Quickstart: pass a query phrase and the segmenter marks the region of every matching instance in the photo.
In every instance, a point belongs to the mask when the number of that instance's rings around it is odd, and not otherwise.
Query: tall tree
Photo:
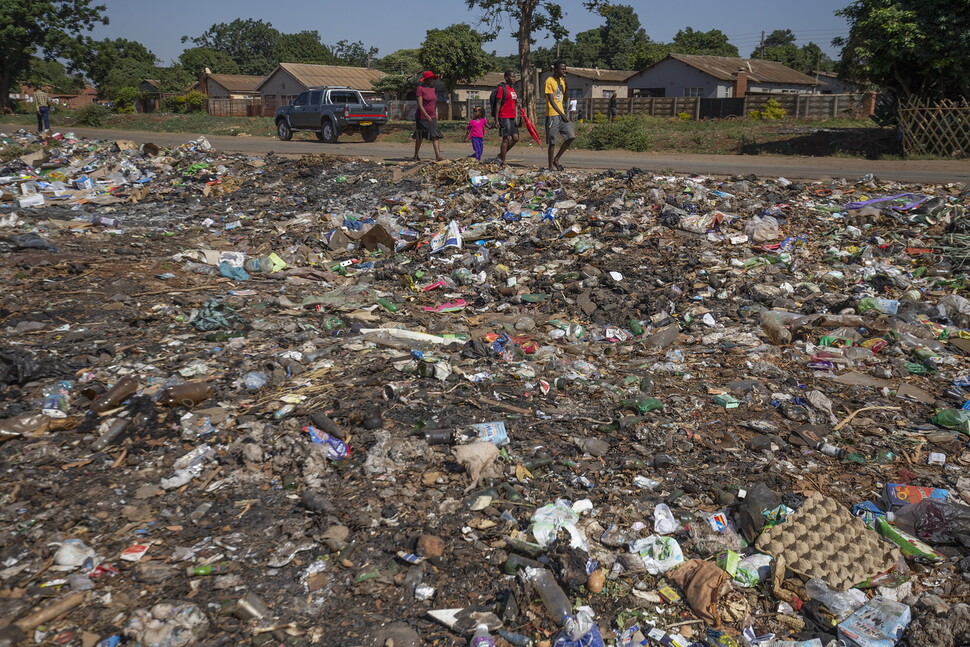
[[[29,84],[38,87],[49,87],[57,94],[71,94],[82,91],[86,85],[84,78],[79,74],[69,75],[64,65],[57,61],[47,61],[32,56],[26,80]]]
[[[627,5],[606,5],[600,8],[600,13],[605,19],[605,23],[600,29],[600,38],[603,44],[601,58],[607,68],[623,70],[632,68],[633,53],[640,44],[650,41],[642,27],[638,16],[632,7]]]
[[[274,58],[276,62],[327,64],[334,64],[336,59],[327,46],[322,43],[318,31],[304,31],[293,34],[281,34],[274,45]]]
[[[764,38],[764,45],[767,47],[781,47],[795,44],[796,38],[795,34],[789,29],[782,30],[774,30]]]
[[[158,67],[155,71],[155,77],[159,82],[159,91],[167,93],[184,93],[192,84],[198,80],[198,74],[193,74],[181,64],[176,64],[168,67]]]
[[[250,19],[237,19],[229,23],[220,23],[214,24],[200,36],[192,38],[185,36],[181,37],[183,43],[190,40],[197,45],[225,53],[235,61],[242,74],[257,75],[267,75],[275,68],[277,61],[274,55],[274,48],[281,34],[267,21]]]
[[[848,19],[850,29],[848,37],[832,42],[843,49],[838,69],[841,78],[850,81],[873,84],[898,97],[906,98],[915,95],[931,98],[970,98],[970,11],[966,0],[856,0],[835,14]]]
[[[457,84],[469,82],[479,77],[491,69],[492,59],[482,48],[483,36],[466,24],[461,23],[450,26],[444,29],[436,29],[428,30],[420,51],[420,61],[425,68],[432,70],[440,76],[448,92],[448,119],[452,119],[453,109],[451,98]]]
[[[91,53],[85,65],[88,75],[99,89],[105,84],[109,75],[121,66],[129,70],[139,67],[146,70],[153,68],[157,61],[157,57],[141,43],[121,38],[115,39],[105,39],[93,42],[91,48]]]
[[[231,57],[224,52],[202,47],[192,47],[184,50],[179,56],[179,62],[186,72],[196,78],[203,69],[208,68],[212,74],[240,74],[239,67]]]
[[[671,51],[676,53],[702,55],[709,55],[731,57],[739,57],[739,53],[736,47],[730,44],[726,35],[718,29],[712,29],[706,32],[697,31],[688,27],[677,32],[671,44]]]
[[[115,100],[122,88],[138,88],[145,79],[158,79],[157,68],[153,65],[134,58],[124,58],[117,61],[97,86],[100,98]]]
[[[104,13],[106,9],[104,5],[92,5],[90,0],[0,0],[0,114],[8,106],[10,89],[13,82],[21,78],[28,72],[31,57],[39,52],[46,59],[60,58],[67,62],[69,71],[76,71],[87,54],[87,46],[90,41],[84,34],[98,24],[107,24],[108,20]]]
[[[375,67],[380,70],[392,74],[398,74],[413,75],[420,71],[421,65],[419,55],[420,49],[401,49],[378,59],[375,63]]]
[[[333,47],[333,53],[340,63],[344,65],[359,67],[368,67],[376,57],[379,51],[377,47],[368,47],[363,42],[359,41],[351,43],[345,40],[340,40]]]
[[[536,33],[545,33],[551,35],[557,42],[563,40],[567,35],[567,31],[561,24],[563,13],[560,5],[550,0],[465,0],[469,9],[479,8],[483,13],[483,20],[492,30],[485,36],[489,39],[497,35],[506,17],[513,22],[518,46],[519,71],[522,79],[522,104],[531,118],[535,117],[536,90],[531,82],[530,53]]]
[[[638,45],[631,54],[631,65],[630,69],[637,70],[641,70],[665,58],[672,50],[670,44],[650,42],[645,42]]]

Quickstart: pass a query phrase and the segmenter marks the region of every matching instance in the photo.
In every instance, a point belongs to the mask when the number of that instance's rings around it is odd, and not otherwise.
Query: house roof
[[[698,70],[723,81],[731,81],[734,77],[734,73],[740,69],[747,70],[749,82],[796,84],[816,86],[816,82],[814,78],[801,73],[778,62],[759,59],[745,59],[741,58],[701,55],[691,55],[672,53],[664,60],[671,59],[678,60]]]
[[[467,83],[457,85],[458,88],[477,87],[496,87],[504,82],[504,72],[489,72]]]
[[[364,90],[370,90],[373,83],[385,75],[382,71],[373,69],[344,66],[286,63],[280,63],[277,69],[283,69],[306,87],[319,86],[344,86]],[[275,74],[275,70],[257,85],[256,89],[261,88],[266,81]]]
[[[266,77],[262,76],[246,75],[214,74],[209,74],[208,77],[216,82],[230,92],[244,92],[253,93],[257,92],[257,88]]]
[[[637,73],[637,71],[623,70],[614,70],[595,68],[589,68],[571,67],[567,66],[566,73],[572,75],[592,80],[608,83],[625,83],[627,79]]]

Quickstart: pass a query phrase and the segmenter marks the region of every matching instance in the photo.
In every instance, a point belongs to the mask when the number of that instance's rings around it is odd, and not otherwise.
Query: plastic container
[[[571,618],[572,610],[572,603],[558,584],[549,569],[525,568],[525,577],[533,586],[540,597],[548,613],[560,626],[564,626]]]
[[[177,405],[190,406],[197,404],[211,397],[214,393],[214,389],[211,384],[204,382],[187,382],[182,384],[171,386],[164,389],[159,396],[158,403],[167,406],[173,406]]]
[[[812,578],[805,585],[806,593],[810,599],[819,601],[834,614],[839,622],[847,618],[866,603],[868,598],[861,590],[851,589],[841,592],[833,590],[822,579]]]
[[[469,643],[469,647],[495,647],[496,644],[489,632],[487,625],[483,624],[479,624],[476,629]]]

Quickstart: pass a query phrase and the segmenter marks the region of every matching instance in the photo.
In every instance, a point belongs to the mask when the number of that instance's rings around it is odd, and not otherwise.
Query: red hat
[[[428,79],[437,79],[440,77],[439,76],[430,71],[425,71],[422,75],[420,80],[422,81],[422,82],[427,80]]]

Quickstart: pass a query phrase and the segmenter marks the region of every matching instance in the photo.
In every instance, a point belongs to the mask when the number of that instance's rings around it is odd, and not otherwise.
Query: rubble
[[[0,642],[183,647],[194,645],[465,645],[475,631],[490,633],[498,645],[729,645],[830,644],[877,617],[887,619],[881,641],[915,647],[965,644],[967,637],[970,429],[970,320],[964,263],[970,192],[965,185],[915,186],[867,179],[804,183],[778,178],[663,175],[638,170],[553,172],[460,161],[402,166],[321,155],[292,160],[222,154],[201,138],[174,148],[81,140],[64,133],[35,153],[0,164],[0,465],[3,471]],[[6,138],[33,145],[26,132]]]

